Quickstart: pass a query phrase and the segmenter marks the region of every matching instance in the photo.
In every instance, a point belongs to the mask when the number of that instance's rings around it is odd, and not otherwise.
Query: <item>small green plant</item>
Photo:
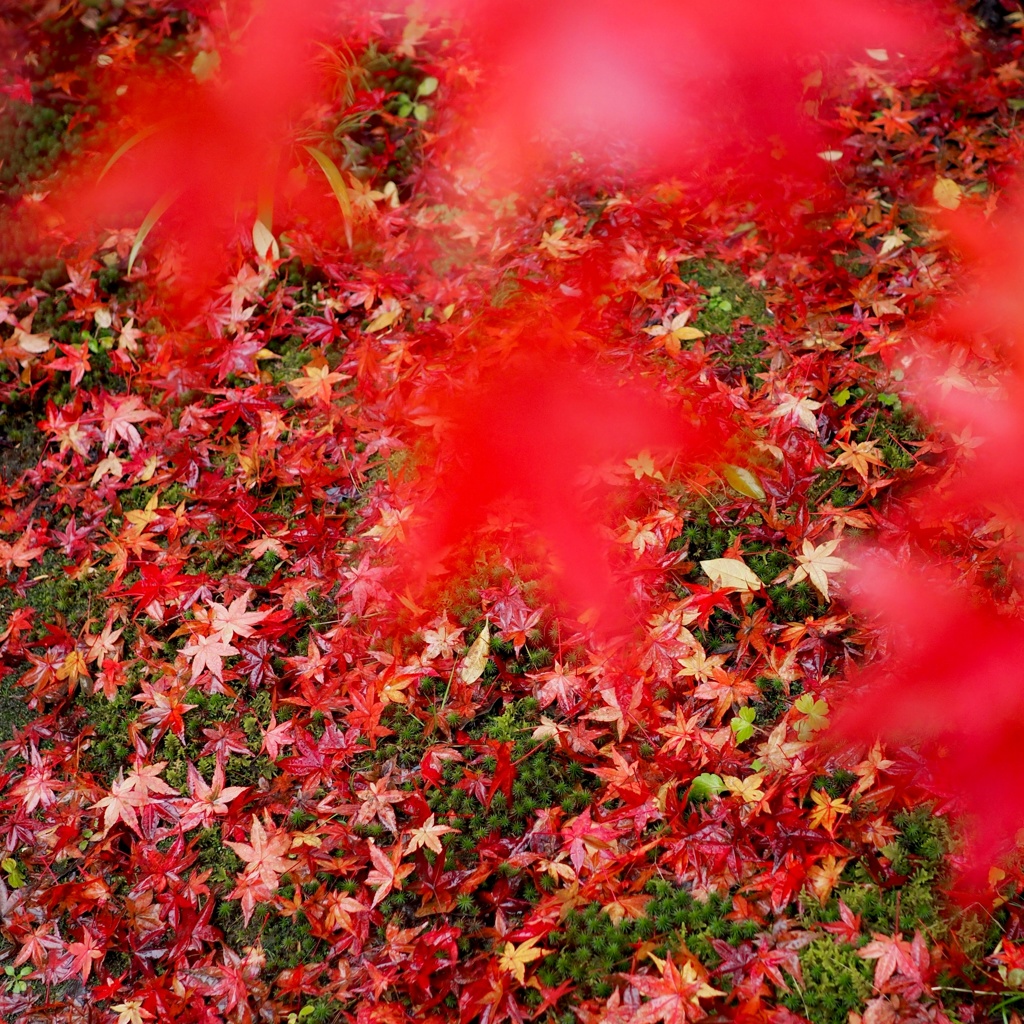
[[[753,736],[755,729],[756,709],[751,707],[743,707],[730,721],[730,727],[734,733],[737,744],[742,743]]]
[[[439,83],[437,79],[431,76],[423,79],[419,84],[413,94],[399,93],[396,99],[396,112],[400,118],[412,116],[421,123],[429,119],[430,113],[430,107],[422,101],[436,92]]]
[[[297,1012],[290,1012],[287,1018],[288,1024],[297,1024],[310,1016],[315,1012],[315,1008],[313,1004],[306,1004]]]
[[[7,882],[13,889],[22,888],[25,884],[25,879],[22,873],[21,865],[14,857],[7,857],[0,861],[0,865],[6,876]]]
[[[10,965],[4,966],[4,973],[5,977],[4,988],[9,994],[18,995],[27,991],[28,987],[27,977],[33,972],[30,965],[24,964],[17,968]]]

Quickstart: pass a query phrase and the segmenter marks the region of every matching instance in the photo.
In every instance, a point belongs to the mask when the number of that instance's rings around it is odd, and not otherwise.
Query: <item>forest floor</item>
[[[136,131],[113,97],[145,56],[172,81],[217,75],[207,29],[186,7],[69,6],[48,22],[4,15],[17,55],[0,83],[0,186],[6,191],[0,270],[0,1016],[9,1021],[542,1021],[561,1024],[717,1020],[815,1024],[1010,1021],[1024,1006],[1024,875],[1011,857],[968,899],[954,892],[966,855],[955,807],[913,744],[834,741],[828,728],[858,667],[875,655],[874,633],[842,600],[856,546],[926,516],[928,486],[947,475],[965,441],[932,429],[911,409],[904,371],[916,327],[959,283],[959,262],[931,215],[961,205],[991,212],[1021,159],[1024,79],[1019,32],[990,33],[965,14],[948,15],[954,54],[926,78],[876,51],[807,93],[831,135],[826,181],[765,199],[735,167],[680,180],[593,173],[571,158],[533,192],[446,189],[436,157],[466,60],[441,27],[398,22],[325,51],[339,87],[304,123],[288,181],[320,203],[286,221],[239,223],[199,298],[175,293],[178,270],[208,240],[180,202],[151,224],[143,203],[91,234],[71,231],[57,201],[63,182],[114,154],[95,141]],[[1008,602],[1010,526],[963,515],[930,526],[934,548]],[[718,458],[680,457],[661,442],[657,415],[622,412],[606,380],[626,378],[676,401],[702,432],[730,423]],[[594,534],[585,553],[557,534],[560,521]],[[418,577],[404,565],[425,552],[443,561]],[[613,431],[653,440],[621,455]],[[445,431],[465,413],[463,447]],[[528,434],[521,466],[512,430]]]

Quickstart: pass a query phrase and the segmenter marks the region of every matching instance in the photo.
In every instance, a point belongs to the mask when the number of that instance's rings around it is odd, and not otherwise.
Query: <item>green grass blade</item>
[[[343,214],[346,240],[350,249],[353,243],[352,234],[352,207],[348,189],[343,178],[341,171],[329,156],[315,147],[305,146],[306,151],[313,157],[325,175],[335,195]]]
[[[127,152],[162,128],[164,122],[147,127],[138,132],[127,140],[117,149],[104,166],[97,179],[98,183],[108,172]]]
[[[127,274],[131,273],[136,258],[146,238],[159,219],[179,195],[179,190],[170,190],[160,197],[147,213],[137,232],[135,240],[130,251],[127,267]]]

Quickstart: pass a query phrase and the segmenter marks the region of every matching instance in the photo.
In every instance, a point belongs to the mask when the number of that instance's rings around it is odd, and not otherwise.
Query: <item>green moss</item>
[[[105,696],[88,696],[80,692],[76,700],[76,711],[82,723],[83,732],[89,735],[88,742],[82,745],[82,766],[109,785],[121,770],[129,767],[129,757],[133,748],[128,735],[128,726],[136,720],[141,711],[140,705],[131,699],[135,687],[126,684],[119,689],[112,700],[108,701]]]
[[[10,740],[16,729],[28,725],[36,715],[28,708],[25,699],[26,691],[16,686],[19,676],[18,672],[8,672],[0,678],[0,743]]]
[[[761,727],[770,727],[790,708],[794,698],[802,692],[802,687],[798,682],[787,685],[780,679],[763,676],[758,676],[755,681],[761,693],[760,699],[751,701],[756,713],[755,723]]]
[[[791,1010],[801,1014],[816,1024],[847,1024],[850,1012],[862,1010],[872,993],[873,963],[860,957],[852,946],[837,943],[830,937],[821,937],[814,940],[800,952],[799,957],[804,983],[803,988],[791,981],[793,992],[782,997],[781,1002]]]
[[[862,862],[856,861],[848,866],[836,894],[855,912],[862,915],[864,933],[875,931],[891,934],[895,931],[921,929],[933,939],[942,939],[949,931],[949,922],[942,893],[948,874],[948,856],[951,846],[949,827],[945,819],[936,816],[928,806],[894,814],[893,823],[901,832],[882,852],[891,861],[893,873],[907,877],[899,884],[883,888],[873,879]]]
[[[823,500],[829,492],[839,485],[843,477],[842,469],[830,469],[819,472],[807,493],[807,500],[809,505],[814,506]]]
[[[838,769],[831,774],[815,776],[811,785],[815,789],[824,789],[831,798],[838,798],[843,796],[857,780],[857,776],[853,773],[843,769]]]
[[[765,324],[771,321],[763,296],[749,284],[742,274],[725,263],[715,260],[702,260],[680,264],[679,272],[681,280],[695,282],[705,293],[704,303],[694,322],[694,326],[708,334],[728,334],[737,320],[748,320],[755,324]]]
[[[34,635],[40,636],[44,625],[63,620],[69,632],[74,635],[82,629],[89,618],[99,616],[105,605],[103,596],[113,574],[101,569],[93,569],[83,579],[73,580],[64,569],[73,567],[60,550],[49,549],[38,563],[33,563],[29,576],[35,581],[21,597],[11,588],[0,587],[0,619],[5,618],[14,608],[30,606],[36,610]]]
[[[46,436],[35,426],[41,412],[22,396],[0,399],[0,482],[10,485],[16,482],[26,470],[33,469],[39,464],[46,446]]]
[[[586,998],[604,998],[610,995],[615,975],[629,971],[634,949],[639,942],[651,943],[654,954],[663,957],[683,944],[705,965],[712,968],[720,961],[711,940],[722,940],[734,945],[753,938],[757,931],[755,923],[725,920],[732,907],[731,901],[714,895],[703,901],[696,900],[690,893],[663,879],[651,879],[644,891],[649,898],[642,916],[633,919],[623,918],[617,925],[597,902],[569,912],[558,929],[548,936],[544,944],[554,951],[540,963],[538,977],[543,984],[552,986],[572,979]]]
[[[67,128],[77,106],[70,98],[50,95],[47,102],[28,104],[18,100],[9,100],[0,118],[0,191],[13,196],[29,191],[34,184],[47,176],[67,150],[73,148],[78,138],[77,134],[68,134]]]

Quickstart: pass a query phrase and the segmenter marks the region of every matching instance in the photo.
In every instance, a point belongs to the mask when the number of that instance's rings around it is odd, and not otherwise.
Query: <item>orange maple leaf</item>
[[[413,864],[401,864],[403,851],[401,839],[390,850],[390,857],[377,847],[373,840],[368,841],[369,851],[374,867],[368,874],[366,881],[368,885],[377,887],[371,907],[376,907],[392,890],[401,891],[403,879],[415,870]]]

